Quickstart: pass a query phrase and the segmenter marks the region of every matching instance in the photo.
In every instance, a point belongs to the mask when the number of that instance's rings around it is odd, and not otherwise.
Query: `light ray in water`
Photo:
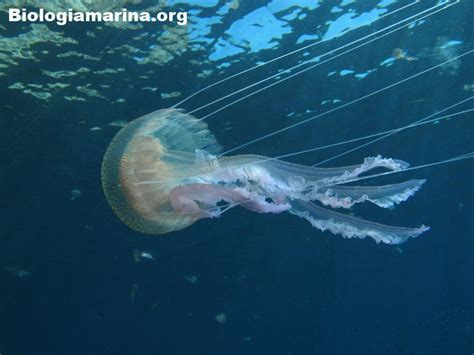
[[[433,122],[440,120],[437,118],[430,120],[431,118],[436,116],[453,108],[471,100],[474,98],[474,96],[472,96],[437,112],[419,120],[414,122],[407,126],[399,128],[401,129],[394,130],[382,136],[351,149],[324,160],[312,166],[319,166],[323,164],[336,159],[343,156],[369,145],[384,139],[392,135],[394,135],[406,129],[425,123]],[[474,110],[474,109],[470,109],[461,112],[461,114],[470,112]]]
[[[199,90],[188,96],[172,106],[171,108],[176,108],[180,106],[184,103],[188,101],[199,94],[208,90],[220,84],[228,81],[232,79],[252,71],[256,69],[259,69],[267,65],[295,54],[311,48],[315,47],[320,44],[328,41],[332,39],[331,37],[330,39],[318,41],[289,52],[260,64],[254,66],[222,79],[203,88]],[[368,24],[371,24],[388,16],[393,15],[414,5],[420,2],[420,0],[416,0],[411,3],[403,6],[393,11],[387,13],[381,16],[375,20],[360,27],[362,27]],[[197,111],[203,107],[196,109]],[[354,29],[352,29],[347,32],[350,32]]]
[[[302,121],[296,123],[274,131],[255,139],[251,140],[236,147],[230,149],[220,154],[221,155],[225,155],[243,148],[258,142],[289,130],[314,120],[318,118],[323,117],[329,114],[352,105],[380,93],[413,79],[436,69],[450,62],[454,61],[470,54],[474,53],[474,49],[467,52],[457,56],[442,63],[433,66],[408,77],[386,86],[382,88],[365,95],[339,106],[332,109],[308,118]]]
[[[378,40],[407,27],[421,20],[429,17],[458,3],[457,2],[447,5],[443,4],[439,4],[428,9],[420,12],[396,23],[388,26],[380,30],[342,46],[321,55],[318,57],[323,57],[338,51],[375,35],[381,34],[376,37],[325,60],[312,65],[301,70],[275,82],[256,90],[225,105],[206,115],[200,118],[203,120],[231,106],[256,94],[288,80],[292,78],[319,66]],[[284,73],[287,73],[308,63],[304,62],[282,71],[268,77],[211,102],[191,111],[190,114],[232,96],[269,80],[277,77]],[[426,12],[428,12],[442,5],[445,6],[444,7],[416,19],[386,33],[380,34],[388,29],[410,20]]]
[[[282,159],[295,156],[309,153],[330,148],[360,141],[372,138],[377,137],[383,136],[384,139],[394,133],[396,133],[412,128],[452,118],[458,116],[463,115],[467,113],[474,112],[474,108],[469,109],[447,115],[416,123],[414,123],[404,126],[386,131],[376,133],[339,142],[317,147],[303,150],[297,152],[289,153],[278,156],[270,159]],[[323,163],[319,163],[312,166],[317,166]],[[333,160],[331,158],[326,161]]]

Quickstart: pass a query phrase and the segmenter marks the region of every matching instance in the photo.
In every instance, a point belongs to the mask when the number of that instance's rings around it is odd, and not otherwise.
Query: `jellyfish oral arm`
[[[397,184],[378,186],[346,186],[340,185],[358,178],[361,174],[376,168],[382,168],[394,171],[405,170],[409,165],[403,161],[383,158],[379,156],[365,159],[363,163],[359,165],[335,168],[322,168],[310,167],[257,156],[235,156],[226,168],[218,169],[220,161],[214,161],[216,170],[205,177],[196,177],[194,181],[181,184],[172,188],[168,197],[175,212],[191,216],[195,219],[219,217],[223,213],[231,208],[239,205],[251,211],[259,213],[278,213],[286,211],[309,221],[313,227],[349,238],[361,238],[370,237],[378,243],[399,244],[426,231],[429,227],[408,228],[388,226],[342,214],[317,205],[312,201],[317,201],[323,205],[335,208],[350,208],[357,203],[370,202],[382,208],[391,208],[412,196],[423,184],[426,180],[411,180]]]
[[[263,213],[274,212],[279,208],[309,221],[313,227],[349,238],[361,238],[370,237],[378,243],[391,244],[399,244],[415,237],[430,229],[423,225],[417,228],[409,228],[389,226],[353,217],[316,205],[313,200],[333,208],[350,208],[357,203],[370,202],[381,208],[392,208],[412,196],[424,185],[425,180],[412,180],[395,184],[379,186],[345,186],[340,184],[357,180],[361,174],[377,168],[381,168],[393,171],[399,171],[409,168],[409,163],[398,160],[383,158],[379,156],[365,159],[361,165],[334,168],[319,168],[300,165],[277,160],[270,160],[260,157],[261,161],[250,165],[241,165],[230,173],[219,175],[230,177],[234,180],[227,180],[214,177],[214,182],[219,187],[208,188],[228,202],[234,202],[250,210]],[[240,188],[221,187],[222,185],[233,186],[240,182]],[[267,203],[264,197],[272,199],[275,203]],[[244,155],[240,157],[241,161],[245,159]]]
[[[312,194],[315,199],[319,200],[323,205],[335,208],[351,208],[353,205],[367,201],[383,208],[392,208],[397,204],[406,201],[409,197],[413,196],[415,192],[419,190],[426,180],[422,179],[415,179],[396,184],[379,186],[344,186],[338,185],[327,188],[322,188],[318,191]]]
[[[301,201],[294,201],[289,212],[309,221],[312,226],[322,231],[329,231],[334,234],[338,234],[345,238],[361,238],[369,237],[375,240],[377,244],[381,242],[385,244],[400,244],[411,238],[415,238],[430,228],[423,225],[417,228],[409,228],[389,226],[357,218],[320,207],[311,202]]]
[[[191,215],[198,219],[218,217],[230,207],[239,205],[254,212],[261,213],[279,213],[288,210],[291,206],[287,203],[279,203],[267,202],[265,196],[247,190],[243,188],[222,186],[214,184],[201,184],[197,183],[177,186],[170,191],[170,201],[173,208],[176,212]],[[228,205],[218,205],[222,200]]]

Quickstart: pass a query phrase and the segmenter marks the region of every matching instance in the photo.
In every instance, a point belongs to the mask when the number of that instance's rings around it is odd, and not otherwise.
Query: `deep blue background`
[[[131,231],[115,217],[103,197],[100,181],[100,165],[103,153],[117,129],[106,127],[100,132],[90,132],[89,127],[120,119],[130,119],[170,104],[153,93],[130,88],[123,83],[134,83],[145,67],[106,55],[102,62],[113,67],[115,59],[128,70],[112,80],[117,95],[127,98],[124,106],[91,99],[86,103],[76,103],[54,98],[47,104],[6,88],[15,81],[36,82],[43,80],[37,62],[11,68],[8,77],[0,77],[1,185],[0,266],[18,266],[34,274],[21,280],[5,271],[0,272],[0,354],[284,354],[471,354],[474,350],[474,296],[473,165],[471,160],[419,170],[376,181],[380,183],[423,177],[429,180],[413,198],[389,212],[364,205],[353,212],[360,217],[406,227],[427,224],[433,229],[416,239],[397,247],[376,244],[370,240],[349,240],[313,229],[307,222],[290,215],[258,215],[236,207],[217,220],[204,220],[180,232],[154,238]],[[309,108],[326,109],[318,104],[326,98],[339,98],[346,102],[439,63],[439,58],[423,57],[428,42],[432,45],[440,35],[473,43],[472,15],[474,6],[467,1],[432,20],[414,35],[402,32],[336,60],[245,101],[210,118],[208,125],[227,149],[294,122],[284,114]],[[410,123],[471,95],[462,89],[464,84],[474,82],[473,55],[463,59],[457,74],[437,70],[341,111],[241,151],[273,156],[337,141]],[[331,165],[354,164],[377,153],[418,164],[440,160],[474,150],[472,116],[413,129],[334,161]],[[188,53],[166,67],[152,67],[159,91],[181,90],[185,96],[221,77],[201,81],[187,62],[193,55]],[[410,49],[422,59],[414,62],[399,61],[361,81],[326,75],[331,70],[375,67],[397,47]],[[190,109],[269,74],[270,70],[295,64],[291,58],[227,83],[183,105]],[[297,35],[287,37],[279,50],[253,57],[229,69],[229,74],[248,67],[255,59],[264,60],[289,51]],[[344,148],[294,157],[292,161],[311,164],[340,152]],[[103,44],[114,46],[127,41],[127,36],[110,29],[103,34]],[[314,54],[339,46],[368,32],[357,32],[319,47]],[[156,261],[136,263],[133,257],[134,248],[152,253]],[[63,31],[78,39],[86,31],[82,26],[72,25]],[[59,70],[70,64],[65,60],[60,63],[41,63],[42,68]],[[103,50],[85,41],[83,51],[94,55]],[[70,201],[70,191],[78,187],[82,192],[81,199]],[[242,15],[258,6],[254,1],[240,7]],[[91,78],[83,77],[72,80],[73,86],[87,84]],[[219,325],[214,316],[226,313],[228,322]],[[199,277],[195,285],[185,280],[190,274]],[[232,131],[223,131],[224,122],[230,122]],[[135,301],[131,303],[131,291],[135,288]],[[4,14],[1,22],[8,27]]]

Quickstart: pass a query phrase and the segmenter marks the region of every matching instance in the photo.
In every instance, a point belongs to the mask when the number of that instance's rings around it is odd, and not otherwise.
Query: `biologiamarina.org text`
[[[95,12],[97,11],[81,12],[70,10],[66,11],[52,12],[41,9],[34,11],[29,11],[23,8],[9,8],[9,22],[51,22],[61,26],[75,22],[142,22],[175,23],[182,26],[187,24],[187,12],[169,12],[163,11],[155,13],[135,11],[129,11],[125,8],[120,11]]]

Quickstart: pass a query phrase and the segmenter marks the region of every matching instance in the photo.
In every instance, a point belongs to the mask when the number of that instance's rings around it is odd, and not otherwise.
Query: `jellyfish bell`
[[[195,222],[198,218],[198,214],[188,213],[181,213],[174,208],[170,199],[170,194],[173,188],[182,185],[181,179],[190,175],[193,163],[195,149],[205,148],[211,153],[216,153],[220,151],[220,147],[207,129],[207,125],[196,120],[192,121],[178,110],[160,110],[133,121],[120,130],[109,145],[103,159],[101,174],[104,193],[110,205],[119,218],[132,229],[149,234],[160,234],[184,228]]]
[[[404,59],[405,57],[405,52],[400,48],[395,48],[392,52],[392,56],[396,59]]]
[[[377,168],[399,171],[409,166],[405,162],[380,157],[366,158],[362,164],[336,168],[320,168],[301,165],[259,155],[237,155],[231,156],[217,155],[223,150],[208,128],[206,123],[178,109],[163,109],[132,121],[118,133],[107,148],[102,165],[102,184],[108,202],[119,218],[133,230],[149,234],[162,234],[183,229],[201,219],[217,217],[231,208],[239,205],[251,211],[262,213],[280,213],[285,211],[308,220],[314,227],[350,238],[370,237],[379,242],[398,244],[425,231],[429,227],[409,228],[393,227],[363,220],[317,205],[314,201],[331,208],[349,208],[356,204],[368,201],[380,207],[389,208],[409,198],[420,188],[425,180],[412,180],[397,184],[381,186],[340,186],[340,184],[357,180],[360,175]]]
[[[404,60],[409,62],[412,61],[418,60],[418,58],[407,54],[407,52],[400,48],[395,48],[392,52],[392,56],[397,60]]]

